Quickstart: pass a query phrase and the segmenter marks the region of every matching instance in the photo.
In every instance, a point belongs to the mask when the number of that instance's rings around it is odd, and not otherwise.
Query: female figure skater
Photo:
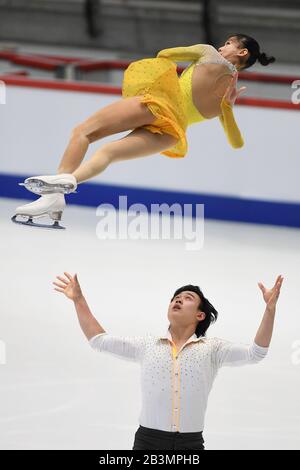
[[[240,366],[259,363],[267,354],[273,331],[277,303],[284,277],[278,276],[272,289],[267,289],[263,284],[259,283],[266,306],[262,320],[255,336],[249,345],[235,343],[219,338],[206,337],[206,332],[211,324],[217,319],[218,313],[197,285],[186,285],[176,290],[169,305],[168,312],[169,327],[166,333],[161,336],[152,335],[144,336],[116,336],[106,332],[91,312],[81,290],[77,277],[65,272],[65,277],[57,276],[57,281],[53,283],[56,291],[60,292],[73,301],[81,328],[92,348],[100,352],[110,353],[121,358],[139,363],[141,368],[142,407],[139,419],[139,427],[135,435],[133,450],[185,450],[189,449],[200,450],[204,449],[202,431],[203,433],[208,398],[219,369],[225,366]]]
[[[232,108],[238,96],[244,91],[245,87],[237,89],[238,71],[248,68],[258,60],[262,65],[267,65],[276,59],[260,52],[260,47],[256,40],[244,34],[233,34],[218,51],[211,45],[198,45],[165,49],[159,52],[156,57],[132,62],[125,71],[122,90],[123,99],[107,106],[96,113],[74,129],[58,169],[58,175],[29,177],[22,183],[28,190],[42,196],[36,201],[17,208],[13,221],[17,222],[17,215],[27,216],[28,220],[22,223],[34,225],[32,218],[47,214],[56,222],[52,227],[61,228],[58,223],[65,205],[64,194],[74,192],[78,184],[90,179],[100,173],[113,162],[152,155],[159,152],[164,155],[177,158],[184,157],[187,151],[186,130],[188,125],[217,117],[219,118],[229,142],[233,148],[243,147],[243,140],[233,115]],[[86,163],[81,163],[90,144],[104,137],[133,129],[133,131],[119,140],[104,144]],[[191,63],[178,78],[176,70],[176,61],[186,61]]]

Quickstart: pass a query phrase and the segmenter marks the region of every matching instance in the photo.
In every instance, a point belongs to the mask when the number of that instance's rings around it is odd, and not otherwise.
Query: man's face
[[[199,310],[199,305],[201,300],[199,296],[195,293],[191,291],[184,291],[177,295],[170,303],[168,311],[168,318],[171,324],[176,324],[176,326],[186,327],[192,324],[197,324],[201,320],[205,319],[205,313]]]
[[[245,58],[248,54],[248,49],[244,48],[241,48],[238,41],[236,37],[232,37],[228,38],[223,46],[219,47],[218,51],[223,57],[229,61],[233,59],[237,60],[236,59],[238,56],[241,60],[241,58]]]

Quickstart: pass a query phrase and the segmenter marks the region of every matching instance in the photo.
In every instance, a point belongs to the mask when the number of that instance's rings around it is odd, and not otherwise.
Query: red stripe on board
[[[8,85],[13,86],[19,86],[37,88],[58,90],[95,93],[121,95],[121,88],[107,85],[100,85],[81,82],[70,82],[54,80],[41,80],[9,75],[9,76],[1,75],[0,79]],[[258,107],[279,109],[300,110],[300,104],[294,104],[287,101],[273,100],[257,98],[240,98],[236,101],[238,105],[253,106]]]
[[[117,95],[121,95],[121,88],[107,85],[99,85],[81,82],[68,82],[56,80],[43,80],[10,76],[1,75],[0,80],[4,81],[7,85],[14,86],[37,88],[58,90],[83,92],[98,93],[110,94]]]
[[[17,70],[15,71],[11,71],[11,72],[9,71],[5,72],[5,76],[7,77],[20,76],[29,76],[29,72],[24,70]]]
[[[300,80],[300,77],[292,76],[285,76],[266,74],[255,72],[240,72],[239,75],[239,80],[252,81],[270,83],[285,84],[289,84],[289,85],[293,82],[297,80]]]
[[[281,109],[285,109],[297,111],[300,111],[300,104],[293,104],[292,102],[276,100],[272,100],[259,98],[239,98],[236,103],[236,104],[241,105],[259,107],[268,108]]]
[[[59,65],[63,65],[64,62],[48,58],[40,57],[33,55],[28,55],[12,53],[13,52],[2,51],[0,54],[0,58],[5,60],[9,60],[11,62],[15,64],[46,70],[55,70]]]
[[[81,70],[85,70],[87,71],[92,70],[115,69],[125,70],[128,66],[130,62],[126,61],[109,61],[107,60],[99,61],[88,59],[69,58],[57,56],[48,56],[25,54],[19,54],[9,51],[0,51],[0,59],[3,59],[19,65],[24,65],[45,70],[55,70],[58,66],[70,64],[77,65]]]
[[[81,58],[75,57],[66,57],[54,55],[40,54],[36,54],[36,57],[42,57],[48,59],[58,60],[58,61],[66,63],[66,64],[71,63],[77,63],[90,61],[90,59]]]
[[[97,61],[99,62],[92,61],[88,61],[84,64],[79,64],[78,67],[80,70],[85,71],[103,70],[103,69],[107,70],[116,69],[121,70],[125,70],[131,62],[123,61]]]

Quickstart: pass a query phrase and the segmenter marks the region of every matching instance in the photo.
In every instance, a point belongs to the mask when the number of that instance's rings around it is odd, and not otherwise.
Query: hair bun
[[[271,63],[275,62],[276,59],[272,56],[268,56],[264,53],[260,53],[258,56],[258,61],[259,61],[261,65],[266,66],[270,64]]]

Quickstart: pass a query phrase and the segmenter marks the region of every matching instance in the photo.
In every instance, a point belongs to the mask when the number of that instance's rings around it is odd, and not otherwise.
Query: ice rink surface
[[[52,280],[65,271],[77,273],[91,310],[108,333],[124,335],[162,334],[168,328],[167,314],[168,304],[175,289],[187,283],[197,284],[219,311],[219,320],[208,331],[208,335],[248,344],[253,340],[264,311],[264,304],[257,282],[262,281],[270,288],[279,273],[286,277],[278,306],[274,333],[268,357],[257,365],[220,369],[208,402],[204,436],[206,449],[300,449],[300,441],[300,328],[299,293],[300,231],[296,229],[210,221],[206,221],[204,248],[198,251],[187,251],[182,240],[101,240],[96,235],[97,218],[95,210],[76,206],[68,207],[63,218],[66,231],[45,230],[14,225],[9,221],[15,207],[24,201],[2,199],[0,203],[1,255],[1,302],[0,335],[3,362],[0,366],[0,449],[131,449],[140,411],[139,365],[104,354],[97,354],[89,346],[79,327],[72,302],[53,290]]]

